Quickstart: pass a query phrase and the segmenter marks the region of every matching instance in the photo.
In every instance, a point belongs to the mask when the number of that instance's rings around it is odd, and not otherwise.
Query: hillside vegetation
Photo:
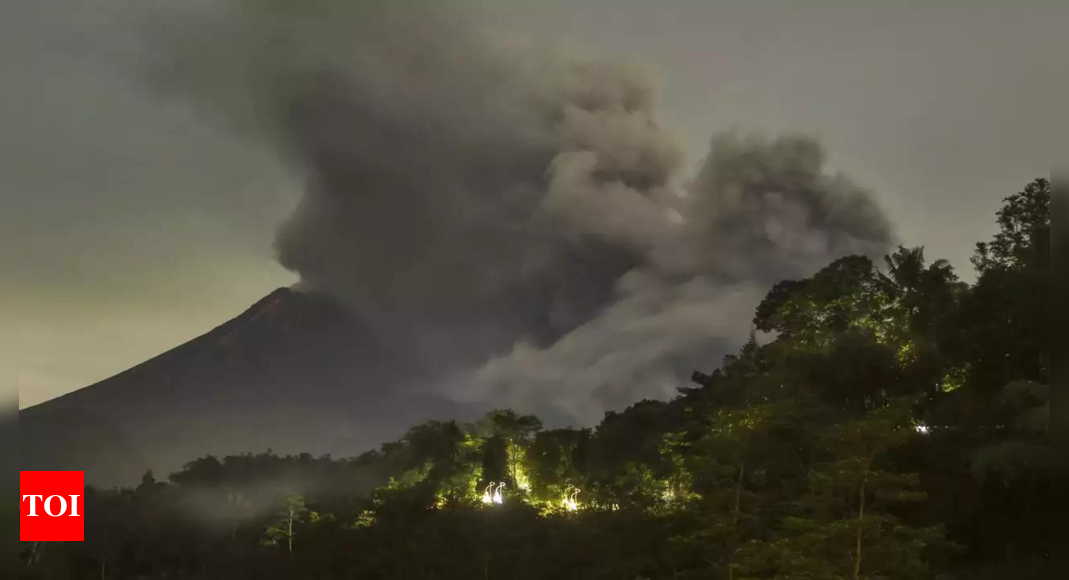
[[[975,283],[963,283],[947,262],[927,258],[922,248],[899,248],[880,265],[857,255],[837,260],[807,279],[781,282],[772,288],[755,313],[753,334],[739,353],[694,374],[694,385],[669,401],[641,401],[587,429],[544,429],[539,419],[502,409],[475,423],[433,422],[414,426],[402,439],[353,459],[263,454],[197,459],[162,483],[148,473],[136,489],[88,492],[85,543],[21,544],[21,578],[596,579],[979,579],[1048,577],[1053,522],[1050,447],[1050,183],[1041,178],[1007,199],[998,216],[999,233],[975,249]]]

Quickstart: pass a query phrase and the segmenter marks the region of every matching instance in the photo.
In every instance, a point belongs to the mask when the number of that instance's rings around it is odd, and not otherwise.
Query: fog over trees
[[[963,282],[948,263],[907,245],[878,260],[857,254],[829,261],[812,275],[771,285],[755,313],[750,337],[737,353],[694,369],[693,384],[668,401],[641,400],[588,429],[547,429],[539,418],[507,410],[495,411],[474,422],[435,421],[413,426],[403,438],[353,459],[271,453],[195,458],[165,479],[148,472],[136,488],[87,490],[85,543],[21,543],[21,579],[114,578],[260,579],[264,578],[591,579],[986,579],[1051,577],[1053,471],[1049,452],[1051,336],[1050,181],[1039,178],[1007,198],[997,217],[998,234],[975,247],[975,283]]]

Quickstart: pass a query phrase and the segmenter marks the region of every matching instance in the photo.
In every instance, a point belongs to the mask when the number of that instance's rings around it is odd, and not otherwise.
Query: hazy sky
[[[297,201],[302,183],[269,152],[205,122],[184,104],[149,93],[135,75],[144,16],[165,0],[37,0],[0,4],[0,275],[0,382],[17,387],[21,409],[111,375],[222,323],[274,288],[296,280],[273,261],[273,231]],[[574,0],[472,0],[500,23],[501,33],[537,42],[568,42],[599,55],[638,59],[661,76],[664,125],[681,136],[692,163],[704,157],[711,134],[727,129],[812,133],[824,143],[834,163],[874,191],[907,244],[927,246],[929,257],[946,257],[965,270],[973,242],[988,237],[999,201],[1035,177],[1049,173],[1065,113],[1054,106],[1069,97],[1062,37],[1069,4],[1059,1],[859,1]]]

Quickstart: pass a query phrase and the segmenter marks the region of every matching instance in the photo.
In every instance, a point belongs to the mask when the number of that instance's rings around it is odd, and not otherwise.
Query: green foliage
[[[507,439],[500,435],[494,435],[487,439],[483,445],[482,464],[483,483],[500,482],[511,483],[514,488],[516,484],[510,480],[510,476],[508,447],[509,443]]]
[[[927,262],[922,248],[899,248],[885,258],[882,272],[869,258],[853,256],[837,260],[808,279],[779,283],[755,311],[754,330],[743,348],[671,401],[643,401],[607,415],[594,429],[543,429],[540,420],[508,410],[493,411],[474,424],[435,421],[414,426],[399,440],[353,459],[267,453],[195,459],[164,483],[148,473],[134,490],[86,491],[86,543],[20,544],[21,578],[118,578],[259,579],[283,578],[748,579],[817,579],[1036,578],[1048,576],[1053,522],[1049,368],[1049,183],[1040,179],[1006,201],[994,240],[977,248],[978,282],[964,285],[945,261]],[[481,501],[489,483],[505,484],[503,504]],[[574,511],[562,501],[581,489]]]
[[[808,280],[782,283],[774,288],[758,308],[754,323],[757,329],[766,332],[775,332],[798,348],[819,350],[833,334],[857,327],[866,327],[875,332],[886,332],[883,326],[882,307],[886,299],[881,281],[871,260],[860,256],[850,256],[835,261]]]
[[[979,272],[984,273],[995,270],[1015,270],[1044,269],[1050,267],[1050,247],[1051,185],[1049,179],[1039,178],[1030,183],[1021,192],[1007,198],[1003,207],[998,211],[998,223],[1000,230],[991,242],[978,242],[973,262]]]
[[[830,426],[822,438],[821,457],[808,473],[806,491],[787,505],[786,515],[765,538],[751,540],[741,549],[737,566],[741,578],[915,578],[928,576],[930,572],[924,557],[928,548],[946,545],[942,530],[936,526],[919,528],[907,525],[890,510],[892,505],[902,503],[924,503],[927,499],[917,475],[897,472],[888,460],[889,453],[919,435],[911,426],[909,401],[898,402],[871,412],[861,419]]]
[[[489,413],[484,420],[490,427],[493,433],[515,443],[528,443],[536,433],[542,429],[542,421],[536,417],[528,415],[520,415],[511,410],[496,410]]]
[[[995,398],[1007,383],[1021,379],[1050,383],[1050,364],[1052,304],[1050,298],[1053,281],[1050,266],[1050,221],[1051,189],[1048,179],[1036,179],[1021,192],[1008,198],[997,216],[1000,230],[990,242],[978,244],[973,261],[980,276],[976,285],[965,301],[958,322],[964,336],[953,347],[957,355],[971,362],[971,380]]]
[[[589,447],[590,435],[589,430],[560,429],[538,432],[527,454],[527,467],[530,474],[533,500],[542,504],[553,504],[562,500],[565,495],[576,488],[583,488],[587,485],[584,476],[586,471],[585,458],[585,447]]]
[[[306,506],[303,498],[294,494],[289,494],[285,498],[275,516],[267,525],[262,540],[266,545],[274,545],[285,544],[289,555],[293,554],[293,541],[298,532],[298,528],[304,523],[318,521],[319,515],[309,510]]]

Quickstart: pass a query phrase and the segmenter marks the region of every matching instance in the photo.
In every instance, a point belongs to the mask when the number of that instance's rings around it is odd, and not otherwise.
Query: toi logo
[[[21,500],[20,523],[20,541],[84,541],[84,472],[20,472],[20,496]]]

